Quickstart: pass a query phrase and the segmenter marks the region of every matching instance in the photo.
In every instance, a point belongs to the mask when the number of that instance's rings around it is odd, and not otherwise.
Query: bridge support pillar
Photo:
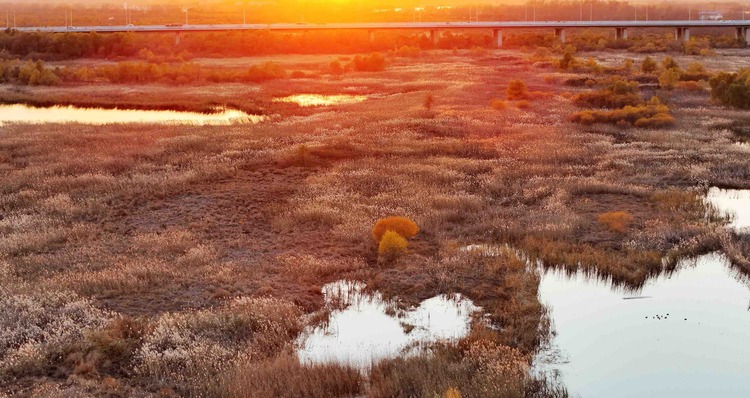
[[[176,32],[175,39],[175,45],[178,46],[181,44],[181,32]]]
[[[430,30],[429,34],[430,40],[430,41],[432,44],[433,48],[437,47],[439,36],[439,32],[436,30]]]
[[[679,28],[675,28],[675,38],[676,40],[689,41],[690,37],[690,35],[689,28],[683,27],[682,28],[678,27]]]
[[[565,31],[564,29],[558,28],[559,29],[555,29],[555,37],[559,39],[559,41],[563,44],[565,44],[566,40],[566,36]]]
[[[374,45],[375,41],[375,31],[371,30],[369,32],[368,30],[369,41],[370,45]]]
[[[502,48],[503,42],[503,34],[502,30],[496,29],[494,30],[493,31],[493,41],[496,48]]]
[[[616,28],[616,39],[619,40],[627,40],[628,38],[627,28]]]
[[[750,44],[750,28],[746,27],[739,27],[737,28],[736,29],[736,38],[746,44]]]

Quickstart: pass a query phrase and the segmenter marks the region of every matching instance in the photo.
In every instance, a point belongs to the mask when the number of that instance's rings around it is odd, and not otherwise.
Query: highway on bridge
[[[302,23],[252,24],[179,25],[78,26],[18,27],[13,29],[24,32],[47,32],[51,33],[84,32],[114,33],[119,32],[142,32],[146,33],[165,32],[209,32],[259,30],[270,31],[342,30],[364,30],[368,31],[385,30],[447,30],[480,29],[498,30],[505,29],[535,29],[539,28],[560,29],[583,28],[715,28],[719,27],[736,28],[745,28],[750,27],[750,20],[658,20],[656,21],[543,21],[531,22],[527,21],[513,22],[413,22],[351,23],[336,23],[324,24]]]

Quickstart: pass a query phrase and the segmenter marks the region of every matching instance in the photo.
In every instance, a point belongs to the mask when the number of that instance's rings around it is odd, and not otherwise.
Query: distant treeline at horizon
[[[513,21],[532,20],[543,21],[572,20],[676,20],[699,19],[702,12],[720,12],[723,19],[750,19],[744,3],[738,1],[704,4],[691,1],[653,3],[637,1],[604,1],[600,0],[507,2],[503,4],[485,4],[464,0],[448,0],[432,5],[420,0],[405,0],[396,2],[341,0],[334,1],[318,0],[277,0],[273,2],[260,2],[245,0],[190,0],[186,1],[158,0],[129,2],[127,10],[123,1],[50,1],[33,0],[28,2],[0,2],[0,26],[74,26],[137,25],[196,24],[222,24],[291,22],[295,23],[440,21]]]
[[[371,42],[367,31],[342,30],[338,31],[325,30],[302,33],[288,33],[264,31],[199,32],[182,34],[182,41],[176,45],[174,33],[95,33],[85,32],[55,33],[21,32],[12,30],[0,30],[0,59],[44,60],[51,61],[81,58],[97,58],[121,61],[137,59],[152,62],[182,62],[201,57],[228,57],[282,54],[351,54],[377,51],[384,52],[412,53],[416,50],[444,49],[449,50],[495,48],[492,32],[488,30],[443,31],[434,44],[425,32],[397,30],[379,32]],[[628,39],[617,39],[613,29],[594,29],[571,29],[564,45],[555,37],[552,29],[543,30],[527,29],[512,30],[504,36],[503,48],[536,49],[541,47],[560,52],[568,46],[578,51],[593,51],[609,49],[623,50],[634,53],[653,53],[666,52],[705,55],[715,48],[742,48],[748,45],[734,36],[734,29],[710,28],[691,29],[691,40],[676,40],[672,31],[663,29],[632,29]]]

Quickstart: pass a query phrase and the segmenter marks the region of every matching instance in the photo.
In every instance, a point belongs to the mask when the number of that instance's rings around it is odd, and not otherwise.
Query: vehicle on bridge
[[[185,25],[178,23],[173,23],[171,24],[166,24],[165,27],[181,27]]]

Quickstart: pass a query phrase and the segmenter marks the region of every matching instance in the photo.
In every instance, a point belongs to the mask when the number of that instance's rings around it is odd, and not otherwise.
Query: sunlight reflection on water
[[[366,100],[368,96],[360,95],[329,95],[307,94],[299,94],[297,95],[293,95],[281,98],[274,99],[274,102],[279,102],[294,103],[302,107],[325,106],[358,103]]]
[[[40,108],[17,104],[18,105],[0,105],[0,125],[11,123],[33,124],[56,123],[78,123],[92,125],[121,124],[130,123],[144,123],[178,125],[226,125],[254,123],[258,123],[264,120],[263,116],[248,114],[238,110],[224,109],[218,109],[216,113],[204,114],[205,113],[172,111],[83,108],[69,106],[57,106],[45,108]]]
[[[300,338],[298,355],[302,363],[341,363],[365,370],[378,361],[383,359],[396,357],[437,341],[453,341],[461,338],[469,333],[472,314],[479,309],[469,300],[457,294],[452,296],[442,295],[423,301],[418,307],[405,311],[396,308],[395,304],[384,299],[380,293],[370,293],[363,290],[366,285],[356,282],[340,281],[324,286],[323,291],[328,308],[332,309],[329,320],[326,325],[307,328]]]
[[[750,190],[733,190],[721,189],[714,187],[707,192],[706,199],[723,214],[729,216],[731,220],[729,226],[738,231],[743,230],[748,230],[750,227]]]

